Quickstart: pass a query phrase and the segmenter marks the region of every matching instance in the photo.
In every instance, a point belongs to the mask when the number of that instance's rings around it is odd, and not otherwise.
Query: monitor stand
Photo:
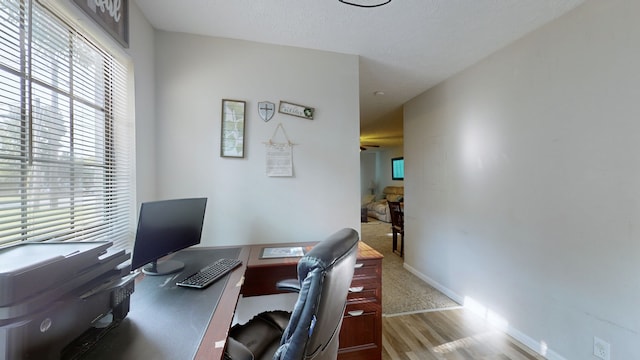
[[[177,272],[183,269],[185,265],[183,262],[175,260],[165,260],[158,263],[156,259],[142,268],[142,273],[153,276],[161,275],[165,275]]]

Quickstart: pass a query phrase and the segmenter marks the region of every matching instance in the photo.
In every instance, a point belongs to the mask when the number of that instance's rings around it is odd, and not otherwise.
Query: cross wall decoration
[[[275,104],[270,102],[264,101],[266,102],[259,102],[258,104],[258,108],[259,116],[266,122],[267,122],[272,118],[275,113]]]

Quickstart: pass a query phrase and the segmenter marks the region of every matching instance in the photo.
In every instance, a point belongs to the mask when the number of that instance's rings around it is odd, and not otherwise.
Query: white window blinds
[[[117,248],[128,248],[134,233],[133,176],[133,124],[127,112],[127,68],[33,0],[0,0],[0,245],[20,241],[72,240],[77,241],[112,240]]]

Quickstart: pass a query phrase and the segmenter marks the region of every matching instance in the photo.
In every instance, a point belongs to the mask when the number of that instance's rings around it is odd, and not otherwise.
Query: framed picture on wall
[[[223,157],[230,157],[243,158],[244,156],[245,113],[246,103],[245,101],[238,100],[222,99],[222,106],[221,131],[221,146],[220,155]]]

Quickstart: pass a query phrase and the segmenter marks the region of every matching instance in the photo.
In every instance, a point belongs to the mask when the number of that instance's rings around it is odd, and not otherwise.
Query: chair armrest
[[[296,279],[286,279],[284,280],[278,281],[276,284],[276,288],[279,290],[294,292],[299,293],[300,289],[300,284],[298,280]]]

